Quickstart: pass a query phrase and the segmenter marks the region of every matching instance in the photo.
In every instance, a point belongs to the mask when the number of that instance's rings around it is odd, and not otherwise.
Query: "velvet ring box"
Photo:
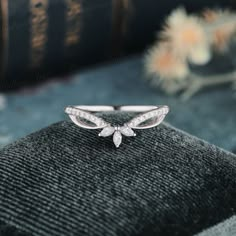
[[[152,129],[138,131],[135,138],[126,138],[118,150],[114,147],[111,137],[105,138],[97,137],[96,131],[82,129],[67,120],[53,125],[30,135],[0,150],[0,229],[1,235],[22,235],[43,235],[47,236],[72,235],[115,235],[193,235],[236,214],[236,159],[234,155],[176,129],[165,123]],[[122,122],[130,117],[130,114],[119,114],[109,116],[112,121]]]

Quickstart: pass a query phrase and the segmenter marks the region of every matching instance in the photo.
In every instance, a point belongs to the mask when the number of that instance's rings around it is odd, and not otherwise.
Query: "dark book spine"
[[[26,81],[34,83],[43,79],[51,75],[55,75],[82,66],[94,63],[127,53],[131,53],[136,52],[142,49],[154,39],[155,34],[164,18],[172,9],[180,4],[185,6],[190,11],[198,10],[207,6],[219,6],[223,5],[230,6],[232,0],[223,0],[219,1],[211,0],[207,1],[203,0],[190,1],[156,0],[0,0],[0,11],[1,20],[0,39],[1,75],[0,88],[13,87]]]

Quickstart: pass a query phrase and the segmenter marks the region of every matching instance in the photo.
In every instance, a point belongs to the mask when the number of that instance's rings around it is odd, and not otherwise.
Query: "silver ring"
[[[122,142],[122,135],[129,137],[136,135],[133,129],[146,129],[151,128],[157,126],[162,122],[169,111],[169,107],[165,105],[161,106],[108,106],[70,106],[66,107],[65,111],[69,116],[72,121],[78,126],[82,128],[89,129],[103,129],[97,136],[103,137],[107,137],[113,135],[113,141],[116,147],[118,148]],[[97,116],[93,113],[102,112],[109,112],[112,111],[119,111],[132,112],[139,113],[132,119],[121,126],[113,125],[105,121],[104,119]]]

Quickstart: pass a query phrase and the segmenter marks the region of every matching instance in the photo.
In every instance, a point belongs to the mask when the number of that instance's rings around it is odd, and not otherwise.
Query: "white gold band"
[[[122,134],[126,136],[137,136],[132,129],[145,129],[154,127],[158,125],[162,122],[169,111],[169,107],[164,105],[165,106],[70,106],[66,107],[65,111],[69,116],[74,123],[80,127],[87,129],[103,129],[99,134],[99,136],[105,137],[113,135],[113,141],[116,147],[119,147],[122,141]],[[107,122],[103,119],[93,114],[99,112],[108,112],[110,111],[122,111],[129,112],[140,113],[133,118],[122,126],[115,126]]]

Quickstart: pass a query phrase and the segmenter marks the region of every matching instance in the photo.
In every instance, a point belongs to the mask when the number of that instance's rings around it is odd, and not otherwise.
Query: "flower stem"
[[[181,98],[185,101],[189,99],[201,89],[204,88],[219,85],[224,84],[231,83],[236,81],[236,71],[231,71],[233,72],[230,72],[223,74],[209,76],[206,78],[204,78],[196,74],[192,73],[190,75],[190,81],[187,86],[184,92],[182,93]]]

